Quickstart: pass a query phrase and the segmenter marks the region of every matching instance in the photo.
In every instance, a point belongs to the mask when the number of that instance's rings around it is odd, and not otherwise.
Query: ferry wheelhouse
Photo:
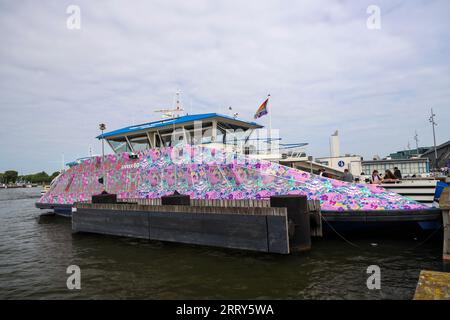
[[[101,139],[105,139],[112,149],[116,154],[126,152],[136,153],[142,151],[154,148],[174,147],[185,144],[196,145],[207,145],[213,148],[219,148],[228,147],[228,149],[235,150],[237,146],[247,144],[254,130],[263,127],[257,123],[244,121],[231,117],[214,113],[204,114],[188,115],[161,120],[123,128],[100,135],[96,138]]]

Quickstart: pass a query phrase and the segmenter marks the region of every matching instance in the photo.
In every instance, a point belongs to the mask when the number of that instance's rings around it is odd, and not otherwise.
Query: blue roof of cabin
[[[182,116],[174,118],[166,119],[135,125],[126,127],[105,133],[96,137],[97,139],[106,138],[115,135],[122,134],[126,134],[147,129],[152,129],[162,127],[169,125],[174,125],[197,120],[202,120],[210,118],[218,117],[240,122],[244,124],[260,128],[264,127],[254,122],[249,122],[234,118],[229,116],[216,113],[207,113],[205,114],[199,114]]]

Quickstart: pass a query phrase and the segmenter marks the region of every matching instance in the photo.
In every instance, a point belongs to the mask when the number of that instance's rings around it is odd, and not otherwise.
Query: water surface
[[[338,238],[313,241],[313,250],[307,254],[285,256],[230,250],[89,234],[72,234],[70,219],[57,217],[38,218],[44,212],[34,207],[40,188],[0,190],[0,298],[5,299],[226,299],[282,298],[291,299],[412,299],[420,269],[442,270],[442,244],[438,236],[415,249],[426,235],[409,233],[394,237],[360,237],[350,240],[359,247],[354,247]],[[66,286],[66,267],[74,264],[81,268],[81,290],[68,290]],[[366,284],[368,266],[375,264],[381,267],[381,290],[368,290]]]

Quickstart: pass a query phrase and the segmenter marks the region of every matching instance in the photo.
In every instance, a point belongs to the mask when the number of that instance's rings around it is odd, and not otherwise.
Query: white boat
[[[422,203],[431,207],[437,207],[438,203],[434,201],[437,183],[438,183],[438,180],[430,179],[405,179],[390,183],[384,183],[380,185],[387,189],[397,193],[401,195]]]

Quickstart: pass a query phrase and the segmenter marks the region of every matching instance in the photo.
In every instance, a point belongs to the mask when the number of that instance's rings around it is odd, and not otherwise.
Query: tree
[[[53,173],[50,177],[50,181],[51,181],[55,178],[61,173],[57,171]]]
[[[44,171],[37,173],[33,175],[32,176],[32,183],[46,183],[50,182],[50,178],[46,172]]]
[[[28,182],[35,183],[50,183],[51,179],[51,177],[44,171],[41,172],[24,176],[23,179],[24,180]]]
[[[0,183],[3,183],[4,181],[4,174],[2,173],[0,173]]]
[[[3,175],[3,178],[7,184],[10,183],[15,183],[17,180],[18,176],[18,172],[13,170],[7,170],[9,171],[5,171]]]

